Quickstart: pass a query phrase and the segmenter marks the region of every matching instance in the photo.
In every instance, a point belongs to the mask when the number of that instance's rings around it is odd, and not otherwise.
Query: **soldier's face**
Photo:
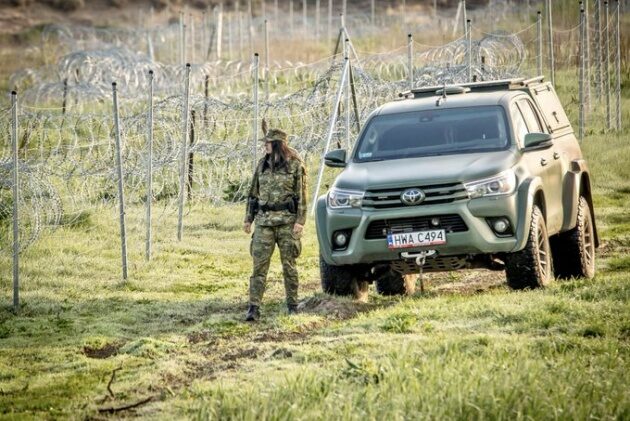
[[[268,141],[264,143],[265,151],[267,154],[271,154],[272,150],[272,142],[270,141]]]

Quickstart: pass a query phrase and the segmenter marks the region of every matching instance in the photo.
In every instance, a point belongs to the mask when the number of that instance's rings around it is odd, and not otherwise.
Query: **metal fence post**
[[[620,4],[619,0],[616,0],[616,16],[615,20],[616,34],[616,57],[615,61],[616,91],[616,127],[617,131],[621,131],[622,127],[621,121],[622,117],[621,112],[621,52],[620,25]]]
[[[580,8],[580,13],[579,52],[579,76],[578,80],[579,84],[579,106],[578,127],[579,125],[578,134],[578,138],[581,142],[584,137],[585,102],[585,85],[584,81],[585,75],[585,18],[584,9]]]
[[[605,14],[605,39],[604,46],[605,50],[604,55],[604,86],[606,106],[606,130],[611,130],[611,109],[610,76],[610,40],[609,31],[610,25],[608,0],[604,2]]]
[[[189,63],[186,64],[185,82],[184,101],[182,115],[183,126],[182,127],[182,150],[180,174],[180,179],[178,211],[178,216],[177,239],[181,242],[183,235],[183,218],[184,204],[186,196],[186,176],[188,165],[187,166],[189,131],[189,113],[190,78],[191,68]]]
[[[466,26],[467,48],[467,78],[468,82],[473,82],[473,70],[472,47],[472,27],[471,20],[467,18],[466,22]]]
[[[407,45],[408,49],[408,76],[409,90],[413,89],[414,81],[414,76],[413,71],[414,73],[413,54],[413,37],[411,33],[409,33],[408,36],[408,41]]]
[[[595,54],[596,55],[595,62],[595,79],[596,97],[600,102],[602,98],[602,85],[603,81],[602,68],[602,47],[601,24],[601,0],[596,0],[595,9],[595,45],[596,49]]]
[[[326,139],[325,149],[323,151],[316,185],[313,194],[313,199],[311,211],[311,214],[314,215],[316,203],[317,203],[317,195],[320,189],[324,166],[324,157],[329,149],[337,119],[341,97],[346,81],[348,75],[349,61],[346,57],[335,99],[332,109],[332,113],[330,117]]]
[[[18,313],[19,307],[19,177],[18,142],[18,100],[16,91],[11,91],[12,115],[12,125],[11,129],[12,151],[12,189],[13,211],[12,215],[13,247],[13,304],[14,312]]]
[[[553,30],[552,12],[551,5],[551,0],[546,0],[545,2],[547,15],[548,37],[549,62],[550,72],[550,78],[551,84],[555,86],[555,66],[554,53]]]
[[[253,107],[254,113],[252,125],[252,136],[253,142],[252,146],[253,160],[253,171],[256,171],[257,162],[258,122],[259,107],[258,100],[259,71],[259,57],[258,53],[254,53],[253,74]]]
[[[349,82],[349,77],[346,77],[345,92],[345,128],[346,142],[346,146],[350,151],[350,120],[351,110],[350,106],[351,98],[351,88]],[[350,52],[349,40],[347,37],[344,42],[344,46],[345,57],[350,64],[349,56]]]
[[[265,102],[269,102],[269,88],[270,80],[269,82],[270,74],[270,59],[269,55],[270,53],[269,49],[268,26],[268,22],[265,18],[264,23],[264,32],[265,54],[265,67],[264,71],[265,87]]]
[[[591,72],[590,65],[591,61],[590,42],[590,36],[589,31],[590,27],[589,10],[589,0],[583,0],[584,8],[584,71],[584,75],[585,91],[584,89],[585,108],[586,112],[589,112],[591,107]]]
[[[537,13],[537,70],[537,75],[542,75],[543,73],[542,67],[543,51],[543,42],[542,35],[543,37],[542,28],[542,15],[540,10]]]
[[[126,230],[125,217],[124,194],[124,177],[122,165],[121,140],[120,132],[119,115],[116,82],[112,82],[113,100],[114,126],[115,131],[116,153],[116,161],[118,181],[119,208],[120,224],[121,246],[123,279],[127,280],[127,247]]]
[[[148,107],[147,136],[147,185],[146,208],[146,246],[145,257],[147,261],[151,261],[152,251],[152,232],[151,228],[152,217],[151,210],[153,196],[152,189],[152,180],[153,130],[153,77],[153,70],[149,70],[149,84]]]
[[[223,27],[223,3],[221,2],[218,6],[218,10],[216,22],[217,27],[216,30],[216,51],[217,59],[221,59],[222,53],[222,49]]]
[[[461,1],[462,5],[462,24],[464,33],[464,37],[468,35],[468,29],[467,22],[468,24],[466,1],[464,0]]]

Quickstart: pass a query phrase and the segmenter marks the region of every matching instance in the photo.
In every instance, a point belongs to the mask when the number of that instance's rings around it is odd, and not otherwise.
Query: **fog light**
[[[510,226],[508,221],[504,218],[497,218],[493,223],[493,228],[497,233],[501,234],[506,233]]]
[[[432,226],[437,227],[440,225],[440,219],[436,217],[435,217],[431,219],[430,222]]]
[[[346,246],[348,239],[348,237],[346,233],[342,231],[335,233],[333,240],[336,246],[341,248]]]

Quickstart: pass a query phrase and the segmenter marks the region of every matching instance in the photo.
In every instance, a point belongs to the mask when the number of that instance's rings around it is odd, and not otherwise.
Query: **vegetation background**
[[[22,259],[22,307],[16,316],[10,308],[11,290],[10,267],[0,267],[0,419],[89,418],[139,416],[149,418],[330,419],[630,419],[630,148],[628,127],[630,98],[627,31],[623,28],[622,115],[626,128],[619,133],[605,131],[599,106],[582,147],[594,176],[595,211],[602,244],[598,251],[597,276],[592,280],[557,281],[544,290],[513,292],[505,287],[502,272],[475,271],[428,275],[426,292],[403,298],[389,298],[370,293],[366,303],[319,293],[318,252],[313,222],[309,219],[300,260],[302,313],[294,318],[286,315],[279,258],[272,263],[261,323],[243,324],[249,273],[248,237],[241,232],[242,206],[198,207],[187,217],[186,242],[175,242],[173,232],[158,232],[156,258],[147,264],[140,249],[131,249],[132,277],[126,282],[120,281],[119,244],[114,210],[93,211],[76,223],[44,237],[27,250]],[[1,88],[8,89],[8,75],[17,68],[38,63],[27,50],[42,28],[36,24],[2,36]],[[574,70],[559,71],[556,87],[575,127],[577,122],[577,85]],[[568,1],[553,1],[559,25],[569,21]],[[141,227],[143,210],[138,207],[129,211],[130,227]],[[95,236],[103,246],[97,258],[86,252]],[[128,233],[136,243],[142,243],[143,231],[137,228]],[[72,13],[90,12],[88,4]],[[175,216],[163,224],[176,227]],[[32,3],[16,9],[43,7]]]

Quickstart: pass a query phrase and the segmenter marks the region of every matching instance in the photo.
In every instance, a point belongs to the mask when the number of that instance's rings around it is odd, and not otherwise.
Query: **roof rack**
[[[487,92],[501,90],[509,90],[522,89],[534,84],[542,83],[544,79],[543,75],[528,79],[522,78],[517,78],[496,80],[465,83],[446,85],[447,90],[447,94],[457,91],[453,87],[465,88],[458,93],[473,92]],[[441,95],[445,85],[435,85],[432,86],[417,88],[399,93],[399,97],[407,99],[414,98],[423,98],[437,95]]]

